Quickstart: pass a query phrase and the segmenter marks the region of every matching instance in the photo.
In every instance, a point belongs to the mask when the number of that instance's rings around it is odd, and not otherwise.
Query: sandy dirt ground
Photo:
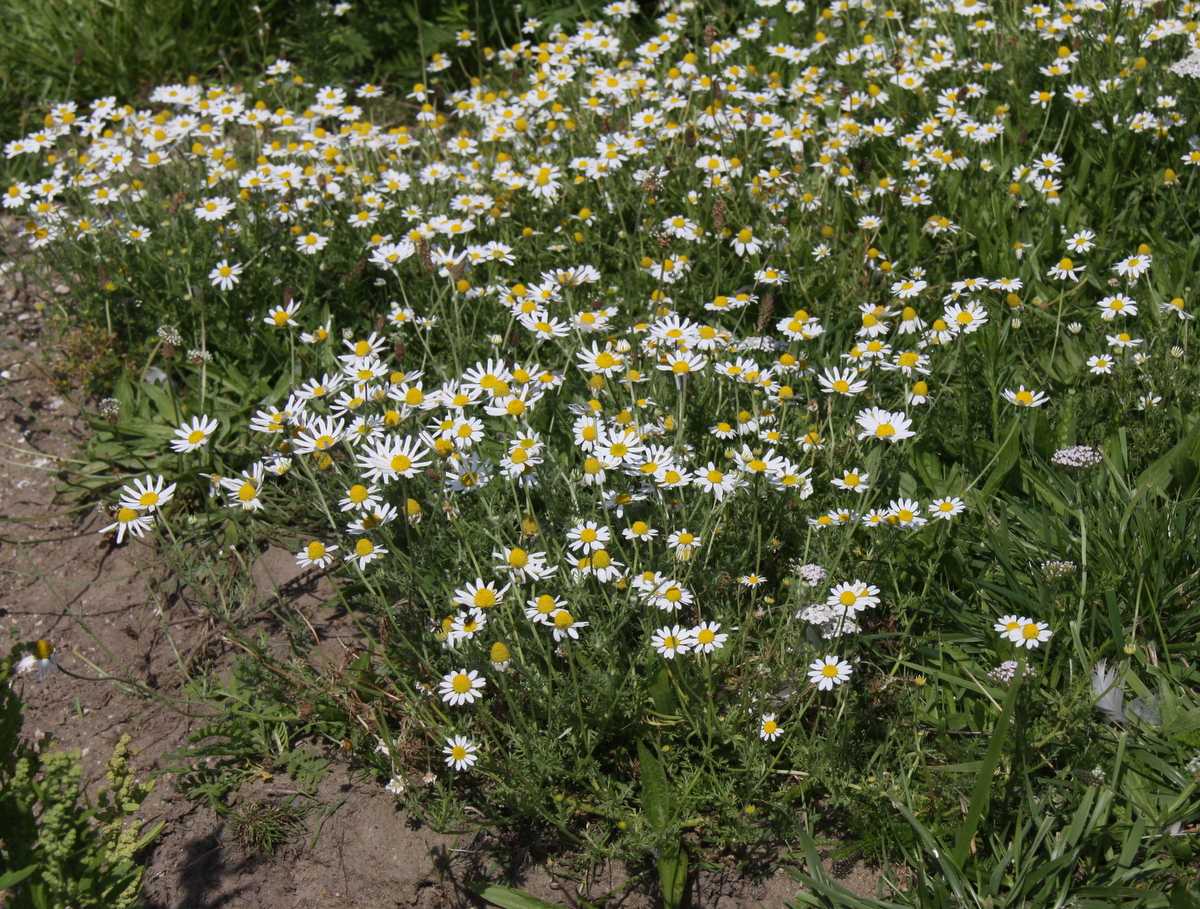
[[[132,737],[133,763],[143,779],[161,772],[199,723],[176,710],[182,677],[172,639],[192,647],[202,642],[220,672],[232,655],[205,617],[192,614],[182,599],[156,594],[167,569],[152,547],[138,542],[116,546],[97,531],[109,521],[97,502],[75,507],[55,502],[60,470],[74,460],[91,431],[68,395],[56,392],[46,368],[60,354],[38,301],[44,298],[12,273],[0,281],[0,624],[15,641],[49,639],[62,666],[85,678],[106,674],[136,679],[161,697],[146,697],[110,682],[55,675],[41,683],[29,675],[22,678],[27,704],[25,734],[81,751],[90,787],[101,783],[105,762],[123,733]],[[637,877],[605,906],[651,907],[657,904],[652,875],[609,864],[580,875],[550,843],[518,842],[485,831],[440,835],[407,815],[377,780],[341,757],[317,794],[324,808],[310,813],[293,844],[270,857],[245,854],[214,811],[192,802],[175,790],[170,773],[162,773],[142,812],[148,825],[165,824],[143,857],[148,866],[143,904],[154,909],[298,909],[338,907],[448,907],[484,905],[464,890],[463,882],[483,880],[519,886],[556,904],[573,907],[580,892],[594,899]],[[691,875],[690,905],[699,909],[780,907],[796,893],[796,881],[766,855],[759,863]],[[316,607],[329,592],[302,575],[289,553],[268,550],[254,567],[254,577],[266,594],[277,584],[298,608]],[[315,610],[329,657],[352,642],[352,624]],[[843,861],[835,870],[841,881],[859,893],[872,893],[879,874],[861,863]],[[287,796],[288,780],[278,777],[244,788],[239,798]]]

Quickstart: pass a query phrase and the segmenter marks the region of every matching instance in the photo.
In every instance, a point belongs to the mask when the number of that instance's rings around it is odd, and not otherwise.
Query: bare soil
[[[60,469],[75,459],[91,431],[75,406],[47,380],[47,367],[59,354],[36,305],[40,296],[12,274],[0,278],[0,623],[16,641],[51,640],[64,670],[41,683],[27,675],[22,682],[27,702],[25,734],[81,751],[90,787],[101,782],[104,764],[123,733],[132,736],[133,764],[144,778],[160,773],[198,724],[171,706],[180,693],[179,658],[169,639],[194,646],[205,639],[220,672],[232,655],[203,617],[192,614],[179,599],[156,595],[166,568],[151,547],[137,541],[116,546],[97,531],[110,521],[97,502],[72,509],[55,502]],[[486,831],[439,835],[406,814],[377,779],[342,759],[318,791],[323,808],[307,815],[304,831],[271,857],[249,855],[235,843],[221,818],[175,791],[170,773],[163,773],[141,812],[148,826],[164,822],[162,831],[143,857],[148,866],[143,904],[154,909],[300,909],[304,907],[451,907],[484,905],[463,889],[464,882],[482,880],[519,886],[555,904],[575,906],[577,893],[596,899],[636,879],[603,905],[637,909],[657,905],[653,873],[609,864],[579,875],[552,843],[521,842]],[[795,894],[797,883],[770,855],[757,863],[692,874],[690,904],[698,909],[780,907]],[[280,589],[295,607],[310,610],[331,661],[353,643],[353,625],[329,610],[314,609],[329,597],[328,583],[302,574],[289,553],[273,550],[261,554],[253,575],[265,593]],[[860,862],[841,862],[833,870],[845,885],[862,895],[873,894],[880,874]],[[240,798],[287,796],[287,778],[275,777],[244,788]],[[163,697],[146,697],[108,681],[87,681],[109,674],[138,680]]]

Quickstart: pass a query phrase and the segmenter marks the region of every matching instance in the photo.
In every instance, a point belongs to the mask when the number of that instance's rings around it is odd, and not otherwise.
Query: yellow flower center
[[[525,550],[518,548],[514,548],[510,553],[508,557],[508,562],[511,567],[520,569],[525,567],[529,562],[528,554]]]
[[[453,678],[451,685],[454,692],[458,694],[464,694],[472,689],[472,683],[470,678],[464,673],[458,673]]]
[[[368,498],[369,492],[367,488],[357,483],[349,489],[348,497],[353,504],[360,504]]]
[[[821,671],[823,676],[827,678],[836,678],[838,675],[838,669],[836,665],[832,664],[826,664]]]
[[[494,592],[488,588],[483,588],[476,592],[473,598],[474,605],[480,608],[489,608],[497,604],[497,598]]]
[[[326,548],[321,542],[314,541],[309,543],[306,549],[306,554],[307,558],[314,561],[323,558],[326,554]]]
[[[355,550],[358,557],[364,557],[372,554],[375,550],[373,543],[369,540],[364,538],[357,541],[355,545]]]

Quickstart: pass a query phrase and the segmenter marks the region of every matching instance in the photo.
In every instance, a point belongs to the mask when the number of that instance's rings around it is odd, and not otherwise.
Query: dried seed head
[[[687,127],[684,133],[684,145],[689,148],[694,148],[697,143],[697,136],[693,128]]]
[[[182,342],[182,336],[176,328],[166,325],[158,327],[157,334],[162,342],[161,351],[161,355],[165,360],[169,360],[173,359],[177,348]]]
[[[118,421],[120,406],[119,400],[114,398],[106,398],[99,402],[98,409],[101,416],[111,425],[115,426]]]
[[[757,322],[757,331],[761,332],[770,324],[774,309],[775,299],[772,293],[766,293],[760,304],[760,310]]]
[[[436,271],[429,243],[426,238],[422,237],[418,240],[417,248],[424,268],[427,273],[433,275]]]
[[[712,207],[712,218],[715,229],[722,230],[725,228],[727,208],[724,200],[716,200]]]
[[[716,42],[717,34],[716,26],[710,22],[704,27],[704,40],[706,47],[711,47]]]
[[[168,217],[174,217],[181,205],[186,201],[187,195],[185,190],[179,190],[172,198],[171,202],[168,209]]]

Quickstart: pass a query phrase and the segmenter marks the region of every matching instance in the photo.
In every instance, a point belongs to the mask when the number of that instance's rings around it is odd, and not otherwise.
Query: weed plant
[[[128,737],[123,735],[106,766],[108,785],[99,791],[94,804],[80,801],[84,768],[77,753],[48,750],[46,741],[35,747],[22,738],[24,701],[15,675],[36,668],[43,679],[52,659],[48,643],[39,641],[39,661],[32,653],[17,661],[16,650],[0,663],[0,840],[0,892],[13,909],[48,909],[66,905],[99,909],[125,909],[138,903],[145,869],[134,856],[158,834],[162,824],[145,833],[136,814],[153,785],[138,784],[128,763]]]
[[[541,823],[586,855],[656,856],[665,905],[679,905],[691,863],[772,843],[806,858],[809,900],[851,900],[820,874],[813,833],[835,829],[872,860],[915,868],[915,885],[890,898],[905,905],[1067,905],[1107,889],[1133,905],[1183,899],[1196,876],[1198,574],[1194,521],[1200,477],[1197,377],[1190,337],[1197,258],[1196,9],[1140,2],[1033,5],[842,2],[820,9],[792,0],[718,9],[671,3],[640,25],[627,1],[561,29],[530,20],[524,40],[482,56],[485,74],[457,90],[436,88],[441,57],[409,91],[308,83],[282,59],[253,87],[161,85],[145,107],[50,108],[50,133],[8,146],[47,163],[45,176],[7,191],[29,243],[78,289],[79,311],[129,356],[70,480],[77,494],[109,493],[113,541],[152,536],[247,654],[234,691],[195,671],[191,691],[228,709],[197,746],[235,755],[229,775],[309,742],[344,743],[357,763],[436,825]],[[279,602],[293,652],[281,658],[242,597],[250,559],[263,544],[288,545],[304,568],[329,574],[362,643],[335,666],[322,660],[307,617]]]

